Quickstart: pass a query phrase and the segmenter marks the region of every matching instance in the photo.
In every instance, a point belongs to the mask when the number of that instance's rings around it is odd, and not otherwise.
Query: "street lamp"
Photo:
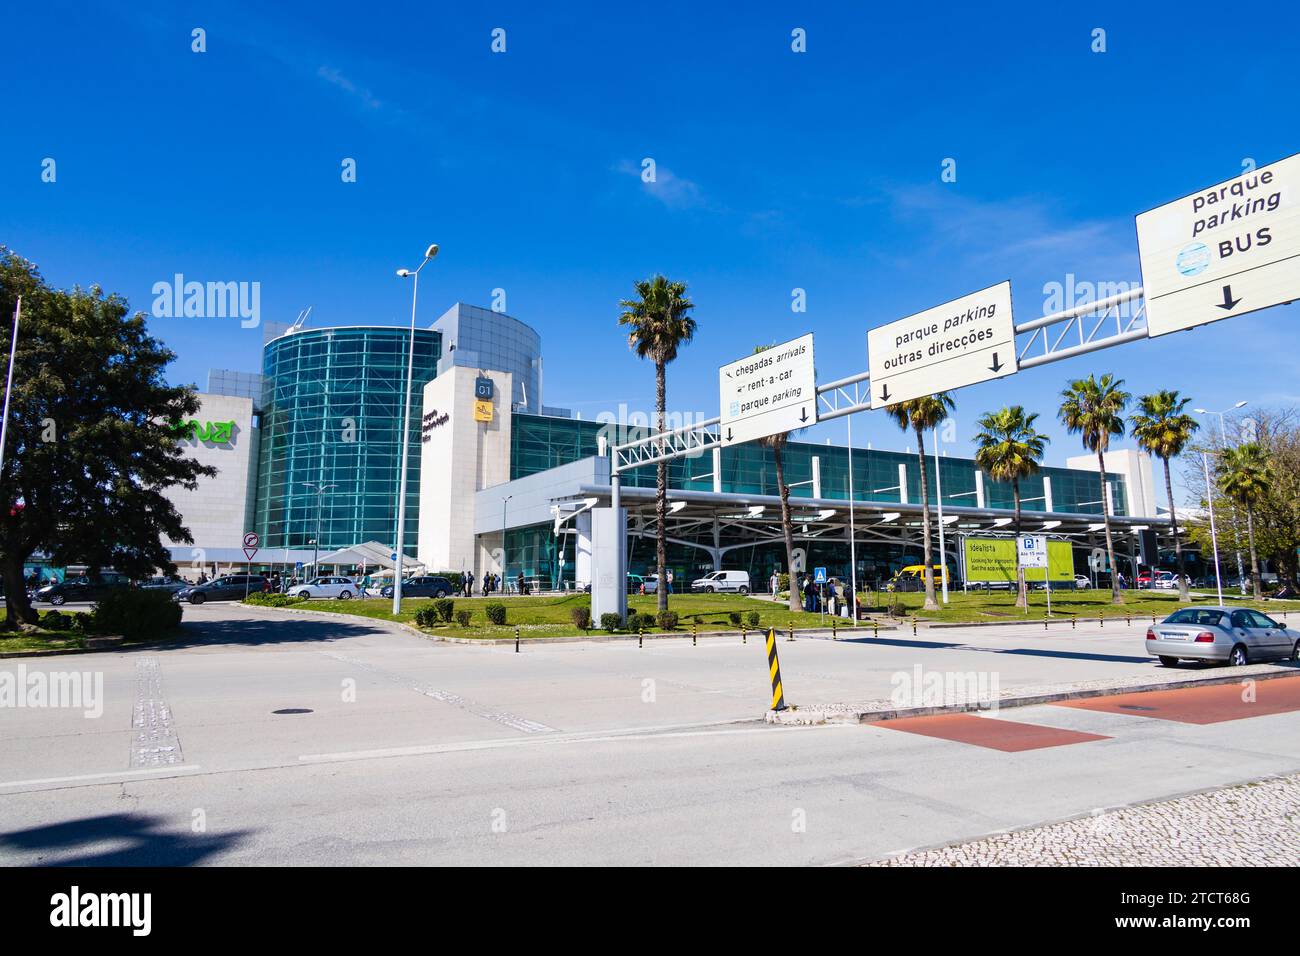
[[[314,546],[313,559],[313,577],[318,576],[318,564],[319,544],[321,536],[321,524],[322,500],[324,492],[338,486],[333,484],[321,485],[311,482],[303,482],[304,486],[313,489],[317,497],[316,522],[316,535],[311,542]]]
[[[1199,415],[1215,415],[1219,418],[1220,426],[1221,444],[1226,449],[1227,445],[1226,438],[1225,417],[1226,413],[1245,407],[1249,403],[1244,400],[1236,403],[1228,409],[1221,411],[1215,411],[1198,408],[1193,411]],[[1239,546],[1235,551],[1235,555],[1238,573],[1238,585],[1244,595],[1244,583],[1245,577],[1243,559]],[[1234,542],[1237,538],[1237,517],[1235,505],[1231,507],[1232,526]],[[1212,490],[1207,486],[1207,494],[1212,494]],[[1220,603],[1222,603],[1222,597],[1220,593]],[[1217,569],[1217,554],[1216,556],[1216,571]]]
[[[507,509],[508,501],[512,499],[513,495],[507,495],[502,498],[502,568],[503,586],[508,586],[508,566],[506,545],[507,525]]]
[[[418,276],[423,267],[437,255],[439,248],[437,244],[430,244],[426,250],[423,260],[415,270],[399,269],[396,273],[398,277],[413,279],[413,287],[407,373],[406,378],[403,423],[400,447],[400,475],[398,497],[394,579],[392,614],[399,615],[402,592],[402,566],[404,555],[404,532],[408,468],[408,445],[415,334],[416,306],[418,290]]]

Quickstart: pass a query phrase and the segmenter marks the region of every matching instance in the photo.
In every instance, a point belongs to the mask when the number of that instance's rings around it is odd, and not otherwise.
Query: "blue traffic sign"
[[[395,561],[397,560],[398,556],[396,552],[394,552],[390,554],[390,560]]]
[[[814,584],[823,584],[827,583],[827,575],[825,567],[818,567],[814,569]]]

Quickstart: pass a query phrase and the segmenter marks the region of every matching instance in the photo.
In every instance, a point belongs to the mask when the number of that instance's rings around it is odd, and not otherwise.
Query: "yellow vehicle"
[[[911,592],[923,591],[925,587],[923,574],[925,565],[919,564],[902,567],[885,586],[886,591]],[[947,574],[946,568],[937,564],[933,566],[932,576],[936,587],[941,587],[945,582],[951,585],[951,579]]]

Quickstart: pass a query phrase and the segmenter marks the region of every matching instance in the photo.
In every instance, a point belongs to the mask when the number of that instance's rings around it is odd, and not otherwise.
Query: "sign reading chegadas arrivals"
[[[1294,300],[1300,295],[1300,158],[1298,154],[1137,215],[1136,224],[1149,336],[1161,335]]]

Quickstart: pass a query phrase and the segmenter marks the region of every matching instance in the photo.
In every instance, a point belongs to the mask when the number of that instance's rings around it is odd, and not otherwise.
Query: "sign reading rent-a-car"
[[[719,368],[720,430],[723,446],[729,446],[816,424],[817,414],[813,337],[811,333],[791,341],[777,345],[728,364]]]
[[[1298,154],[1136,216],[1136,223],[1148,332],[1153,337],[1300,299],[1300,158]]]

